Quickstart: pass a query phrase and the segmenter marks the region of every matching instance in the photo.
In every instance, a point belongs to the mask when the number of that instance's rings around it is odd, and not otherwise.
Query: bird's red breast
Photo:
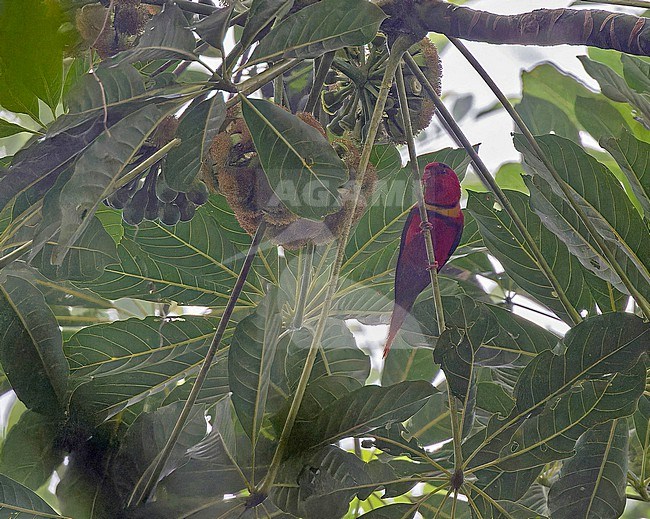
[[[431,163],[426,166],[423,176],[424,195],[436,262],[439,270],[443,267],[455,250],[461,238],[464,220],[463,214],[459,205],[461,193],[460,183],[456,174],[450,167],[442,163]],[[408,315],[417,297],[430,283],[429,265],[420,215],[418,206],[413,206],[409,213],[402,234],[395,276],[395,303],[383,356],[386,357],[398,331]]]

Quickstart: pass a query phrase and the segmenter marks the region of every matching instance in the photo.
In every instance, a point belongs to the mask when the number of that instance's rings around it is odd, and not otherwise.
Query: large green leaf
[[[210,321],[199,317],[175,317],[166,318],[148,317],[143,320],[133,318],[108,324],[99,324],[81,329],[66,342],[64,350],[70,365],[72,376],[79,379],[89,379],[140,371],[152,366],[169,361],[190,351],[205,348],[214,334],[214,326]]]
[[[564,352],[560,355],[551,350],[543,351],[527,365],[520,377],[515,388],[516,412],[524,414],[547,402],[552,398],[570,389],[573,384],[587,377],[596,377],[617,372],[625,372],[635,365],[641,356],[650,351],[650,326],[634,315],[625,313],[609,313],[592,317],[583,321],[568,332],[562,341]]]
[[[516,111],[522,118],[533,135],[547,134],[553,132],[563,137],[579,143],[579,134],[576,126],[565,112],[551,101],[530,95],[525,88],[521,101],[516,106]]]
[[[334,149],[320,132],[284,109],[266,100],[242,98],[242,113],[250,132],[262,166],[277,199],[261,200],[257,203],[269,207],[277,204],[278,200],[295,213],[301,216],[317,219],[325,215],[335,212],[342,204],[338,190],[348,179],[347,168]]]
[[[41,273],[52,280],[91,281],[99,277],[103,272],[106,266],[118,260],[116,243],[107,232],[98,218],[93,217],[87,227],[78,240],[71,248],[61,265],[57,266],[50,263],[50,258],[56,243],[47,243],[31,262]]]
[[[114,67],[98,66],[93,74],[85,74],[70,88],[64,100],[68,113],[73,114],[87,112],[100,107],[104,107],[140,96],[146,92],[143,78],[137,70],[130,64],[124,63]]]
[[[319,352],[310,376],[312,382],[329,375],[342,375],[351,377],[363,384],[370,373],[370,358],[358,348],[354,337],[343,320],[329,319],[321,341]],[[296,389],[314,334],[305,327],[287,335],[280,342],[279,349],[284,355],[283,365],[288,387],[292,391]]]
[[[41,292],[25,279],[4,273],[0,278],[0,362],[15,392],[28,408],[49,415],[56,415],[62,411],[68,382],[69,369],[67,361],[63,354],[61,333],[57,323]]]
[[[142,34],[135,47],[119,54],[111,62],[116,65],[125,62],[147,61],[159,59],[180,59],[191,60],[196,59],[194,52],[196,41],[183,12],[176,4],[166,4],[160,13],[154,16],[145,26]]]
[[[215,497],[228,493],[234,494],[247,487],[248,482],[244,474],[248,472],[248,467],[239,465],[244,457],[250,463],[250,441],[241,429],[235,427],[236,421],[230,398],[226,397],[217,402],[212,412],[214,419],[211,431],[200,441],[186,451],[182,463],[161,480],[157,497],[157,501],[181,501],[185,497],[189,497],[193,500],[184,504],[188,511],[194,509],[197,505],[215,503]]]
[[[128,430],[121,443],[113,465],[113,477],[119,492],[126,500],[138,481],[150,470],[150,466],[162,450],[170,434],[178,419],[184,404],[180,401],[151,412],[146,412],[139,415]],[[187,450],[199,442],[206,435],[206,424],[203,406],[194,406],[167,460],[163,472],[168,473],[179,465]]]
[[[619,419],[598,425],[586,432],[576,443],[576,454],[564,463],[558,479],[553,485],[549,494],[549,506],[554,519],[599,518],[609,518],[614,519],[621,516],[625,507],[626,470],[627,464],[628,428],[625,420]]]
[[[371,481],[365,470],[365,464],[359,458],[336,447],[328,445],[319,450],[310,452],[285,460],[281,466],[276,481],[277,485],[271,491],[270,496],[274,503],[282,509],[295,515],[312,519],[329,519],[343,516],[348,509],[349,502],[356,493],[363,490]]]
[[[58,429],[58,421],[32,411],[28,410],[20,416],[20,420],[11,427],[2,445],[2,450],[0,456],[0,473],[32,489],[38,489],[51,477],[53,472],[63,460],[63,451],[55,446]]]
[[[278,16],[282,17],[293,5],[294,0],[254,0],[248,13],[246,21],[240,41],[243,48],[247,48],[254,40],[257,34],[266,26]]]
[[[144,222],[136,229],[130,227],[126,229],[126,235],[118,247],[119,263],[108,266],[100,278],[84,286],[109,299],[128,297],[157,301],[175,301],[180,304],[210,306],[224,306],[229,296],[229,290],[234,284],[244,259],[243,251],[250,243],[251,238],[242,230],[223,196],[212,196],[208,202],[199,208],[191,221],[179,223],[171,227],[155,222]],[[262,287],[267,279],[275,279],[275,273],[269,266],[277,263],[277,247],[269,243],[263,243],[244,288],[237,308],[248,308],[263,294]]]
[[[20,517],[20,519],[39,519],[44,517],[55,518],[62,517],[55,512],[44,500],[33,491],[3,474],[0,474],[0,515],[7,517]]]
[[[419,410],[436,391],[432,385],[425,381],[402,382],[389,387],[366,386],[336,401],[324,409],[310,423],[296,424],[292,432],[289,444],[292,452],[324,446],[345,437],[365,434],[374,429],[393,422],[400,422],[409,418]]]
[[[647,218],[650,217],[650,169],[647,164],[650,159],[650,145],[646,142],[638,140],[629,131],[624,131],[616,137],[610,137],[602,139],[599,142],[614,158],[619,165],[629,181],[633,191],[640,203]]]
[[[277,305],[277,291],[274,290],[261,302],[255,313],[245,318],[237,325],[231,341],[228,356],[229,383],[232,394],[232,401],[238,417],[250,439],[254,448],[261,430],[271,378],[271,371],[275,357],[282,318]]]
[[[12,123],[3,119],[0,119],[0,138],[8,137],[16,134],[25,132],[32,133],[38,133],[33,130],[26,128],[17,124]]]
[[[463,446],[463,451],[471,455],[469,465],[477,468],[476,474],[479,479],[489,478],[495,467],[510,472],[518,472],[536,469],[552,461],[573,456],[575,443],[582,434],[595,425],[632,414],[645,385],[645,371],[642,363],[638,363],[630,372],[616,374],[605,379],[583,380],[570,391],[555,399],[538,414],[519,422],[509,418],[501,420],[493,416],[486,429],[475,434]]]
[[[207,318],[186,316],[174,322],[174,326],[158,328],[151,326],[147,329],[142,327],[137,330],[147,331],[148,336],[147,343],[140,341],[134,346],[141,351],[133,353],[143,353],[144,362],[139,361],[139,355],[134,356],[123,343],[121,350],[123,357],[116,362],[113,367],[125,367],[132,361],[138,369],[111,369],[111,359],[101,354],[102,349],[117,351],[110,339],[116,336],[111,332],[107,337],[99,331],[114,326],[119,329],[125,328],[123,323],[97,325],[91,328],[88,334],[81,332],[86,339],[91,339],[90,348],[98,350],[89,357],[90,350],[87,345],[85,355],[93,361],[99,358],[105,361],[104,372],[90,377],[85,376],[84,370],[91,371],[98,368],[91,363],[84,365],[76,363],[73,369],[73,379],[76,383],[71,396],[71,408],[86,414],[91,422],[99,423],[113,416],[128,407],[164,390],[173,389],[181,379],[188,378],[197,372],[208,348],[213,325]],[[177,344],[179,354],[175,356],[163,346],[164,353],[157,359],[154,351],[148,350],[147,344]],[[222,352],[215,360],[215,365],[226,357]],[[156,318],[148,318],[145,323],[150,325]],[[166,339],[167,327],[171,335],[170,339]],[[73,358],[78,362],[83,356],[77,355]],[[120,333],[122,337],[128,336]],[[153,338],[155,334],[157,342]]]
[[[529,294],[558,314],[566,318],[566,311],[558,299],[553,287],[541,270],[540,265],[506,211],[495,209],[495,197],[488,193],[479,193],[469,192],[468,210],[477,221],[485,244],[493,255],[501,262],[509,276]],[[519,192],[506,190],[505,193],[516,212],[535,241],[570,301],[576,309],[587,309],[593,311],[595,301],[589,287],[600,281],[581,266],[580,262],[571,254],[564,243],[544,226],[542,220],[529,208],[529,197]]]
[[[181,140],[181,144],[171,150],[167,157],[163,171],[164,181],[172,188],[178,191],[185,191],[197,177],[201,164],[214,137],[217,133],[225,117],[225,106],[222,94],[218,93],[212,97],[191,105],[183,115],[180,121],[176,134]]]
[[[66,22],[63,9],[59,3],[48,3],[37,0],[27,0],[23,3],[3,2],[0,24],[0,38],[3,42],[0,57],[2,68],[0,72],[0,105],[9,110],[29,113],[38,120],[39,112],[37,106],[33,104],[37,97],[44,101],[54,113],[61,95],[63,79],[63,50],[66,43],[61,25]],[[29,23],[25,23],[25,12],[29,12]]]
[[[61,223],[57,247],[54,252],[53,263],[61,264],[65,256],[91,220],[101,201],[115,190],[117,179],[124,173],[126,166],[133,158],[140,147],[162,119],[172,110],[176,108],[175,104],[164,109],[152,104],[124,117],[109,130],[102,133],[89,147],[76,163],[71,177],[62,189],[59,199],[59,215],[50,215],[44,214],[44,218],[60,219]]]
[[[249,63],[272,60],[282,57],[312,58],[320,56],[326,52],[349,46],[362,45],[371,41],[375,36],[380,24],[386,17],[382,10],[367,0],[360,0],[352,4],[346,0],[325,0],[303,8],[277,25],[269,34],[262,39],[251,56]]]
[[[579,56],[578,58],[589,75],[598,81],[604,95],[615,101],[622,102],[626,102],[639,109],[645,120],[650,122],[650,100],[646,95],[638,93],[629,87],[624,78],[620,76],[613,70],[604,64],[591,60],[585,56]]]
[[[617,179],[601,164],[586,153],[583,149],[572,142],[554,135],[536,137],[537,142],[560,176],[570,187],[575,201],[582,209],[596,229],[612,248],[620,265],[637,288],[646,298],[650,296],[650,233]],[[524,156],[526,162],[536,175],[540,176],[549,183],[558,197],[563,197],[552,177],[547,169],[536,156],[523,136],[516,134],[514,138],[515,146]],[[567,218],[559,218],[555,215],[543,214],[548,217],[544,222],[569,245],[571,252],[575,251],[574,242],[582,237],[581,244],[590,240],[590,236],[584,236],[584,229],[571,230],[566,235]],[[592,266],[586,258],[578,256],[585,267],[593,269],[598,276],[602,265]],[[533,196],[532,201],[534,210],[544,213],[535,203],[543,201],[541,197]]]

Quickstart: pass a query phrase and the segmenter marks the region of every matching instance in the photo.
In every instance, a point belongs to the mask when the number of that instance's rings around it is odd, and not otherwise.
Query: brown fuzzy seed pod
[[[267,177],[259,164],[248,129],[241,118],[235,118],[226,124],[226,129],[214,138],[209,151],[209,159],[213,165],[206,164],[202,165],[202,178],[212,191],[218,190],[226,199],[242,228],[250,234],[254,233],[262,219],[268,223],[266,235],[274,243],[290,249],[298,248],[308,243],[321,244],[332,241],[341,235],[346,221],[351,215],[354,203],[353,188],[360,157],[359,151],[352,141],[340,140],[333,143],[349,169],[350,181],[339,190],[342,201],[341,209],[319,220],[302,218],[293,213],[279,200],[269,184]],[[359,200],[353,219],[357,221],[363,213],[376,184],[376,173],[373,166],[369,164],[361,189]],[[322,126],[309,114],[298,114],[299,118],[325,134]]]
[[[127,4],[120,6],[116,6],[114,21],[114,27],[118,33],[129,35],[135,35],[140,32],[146,21],[146,11],[140,6]]]

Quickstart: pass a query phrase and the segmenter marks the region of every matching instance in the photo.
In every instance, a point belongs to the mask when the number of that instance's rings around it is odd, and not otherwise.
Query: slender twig
[[[334,58],[335,52],[331,51],[332,52],[325,53],[320,60],[317,68],[315,71],[312,86],[305,108],[305,112],[313,113],[320,99],[320,95],[324,82],[329,71]]]
[[[438,279],[437,269],[432,267],[436,264],[434,247],[431,233],[428,229],[429,224],[419,167],[409,112],[408,102],[401,64],[396,71],[396,78],[399,102],[412,172],[416,184],[415,189],[420,216],[422,223],[428,262],[431,267],[429,271],[435,305],[436,316],[438,327],[438,334],[441,335],[446,329],[442,299]],[[450,411],[454,449],[454,464],[456,473],[462,473],[462,455],[460,426],[458,422],[458,411],[454,396],[448,388],[448,400]]]
[[[646,319],[650,319],[650,304],[642,295],[631,281],[600,233],[573,196],[572,187],[561,177],[548,157],[543,151],[522,119],[507,98],[485,70],[464,45],[457,38],[449,38],[452,42],[475,69],[486,83],[513,119],[526,139],[530,144],[538,158],[542,161],[561,190],[566,200],[576,213],[614,270],[637,303],[646,317]]]
[[[405,61],[429,95],[436,107],[438,115],[446,120],[454,133],[459,138],[470,157],[479,176],[489,187],[496,197],[503,208],[508,214],[519,231],[534,258],[552,286],[566,311],[575,325],[583,319],[570,302],[563,288],[521,219],[506,196],[489,171],[449,112],[431,84],[421,70],[413,58],[407,53],[405,57]]]
[[[9,253],[2,257],[0,257],[0,269],[5,267],[14,261],[19,258],[28,251],[32,244],[32,240],[29,240]]]
[[[218,350],[225,331],[242,290],[265,231],[266,225],[263,220],[258,227],[250,246],[238,277],[224,311],[220,319],[219,324],[181,413],[165,445],[152,464],[150,470],[145,471],[145,475],[138,481],[130,495],[127,506],[137,506],[146,500],[151,494],[175,444],[196,401],[200,390],[207,375],[212,362]]]
[[[386,68],[380,91],[370,123],[367,137],[362,152],[355,179],[353,201],[350,216],[346,221],[337,248],[337,255],[332,268],[325,298],[310,347],[292,403],[283,427],[278,446],[275,452],[267,475],[260,489],[261,495],[267,495],[273,485],[282,460],[285,454],[296,417],[301,404],[314,363],[320,347],[320,342],[324,332],[335,292],[338,286],[339,277],[345,254],[346,245],[352,228],[352,216],[356,211],[362,186],[375,138],[382,120],[386,101],[393,82],[393,78],[402,55],[410,45],[405,36],[400,36],[395,41]]]
[[[240,95],[247,95],[254,92],[280,75],[295,67],[302,62],[300,59],[290,59],[266,70],[250,79],[242,83],[238,86],[239,94],[226,102],[226,108],[230,108],[240,102]]]
[[[300,283],[300,289],[296,304],[296,309],[294,315],[293,326],[296,330],[302,327],[308,290],[311,283],[311,275],[312,271],[313,255],[315,247],[313,243],[307,244],[305,252],[300,254],[303,262]]]

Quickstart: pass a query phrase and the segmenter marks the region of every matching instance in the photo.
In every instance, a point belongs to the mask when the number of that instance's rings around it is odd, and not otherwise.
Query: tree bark
[[[440,0],[381,0],[377,3],[389,17],[383,24],[384,31],[393,32],[410,32],[420,35],[435,32],[465,40],[486,42],[496,44],[514,44],[547,46],[564,44],[593,46],[605,49],[614,49],[630,54],[650,56],[650,19],[601,10],[541,9],[518,15],[500,15],[450,4]]]

